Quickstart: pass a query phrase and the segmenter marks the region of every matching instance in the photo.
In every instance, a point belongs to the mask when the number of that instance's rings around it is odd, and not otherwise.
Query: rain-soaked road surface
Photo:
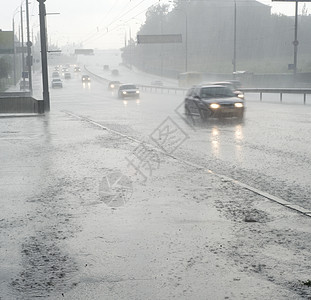
[[[66,98],[68,102],[63,103],[61,99],[55,103],[56,107],[60,106],[77,115],[88,118],[103,125],[141,141],[152,143],[156,146],[161,146],[152,140],[152,134],[157,132],[163,126],[175,123],[174,127],[180,139],[186,138],[174,150],[174,155],[184,160],[192,162],[276,196],[307,209],[311,209],[311,201],[310,197],[311,163],[310,149],[311,141],[311,105],[302,105],[302,96],[292,96],[284,99],[285,103],[271,102],[261,103],[255,100],[259,95],[246,95],[247,107],[245,122],[240,124],[233,120],[215,121],[204,124],[199,119],[187,120],[183,114],[183,94],[142,93],[141,100],[119,100],[107,90],[105,85],[94,81],[89,86],[85,86],[79,103],[77,96],[71,93]],[[107,75],[96,68],[92,68],[103,76]],[[120,80],[125,80],[132,77],[123,75]],[[56,97],[66,91],[57,91]],[[72,96],[76,105],[72,108]],[[270,98],[277,98],[275,94]]]
[[[184,120],[180,106],[184,96],[142,93],[140,100],[121,101],[107,91],[106,86],[94,80],[89,85],[83,85],[79,74],[74,74],[73,79],[65,81],[64,89],[51,90],[51,115],[34,118],[0,118],[1,161],[0,264],[0,299],[33,299],[38,297],[53,299],[304,299],[310,299],[311,233],[310,218],[271,201],[238,185],[224,177],[215,176],[210,170],[308,209],[310,208],[310,148],[311,106],[257,102],[248,98],[245,122],[241,124],[231,121],[203,123],[198,120],[189,124]],[[167,127],[174,129],[174,142],[165,144]]]

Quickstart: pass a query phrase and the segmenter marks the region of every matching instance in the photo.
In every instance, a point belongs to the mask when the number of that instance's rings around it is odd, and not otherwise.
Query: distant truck
[[[111,75],[116,76],[120,75],[119,74],[119,71],[117,69],[113,69],[111,73]]]

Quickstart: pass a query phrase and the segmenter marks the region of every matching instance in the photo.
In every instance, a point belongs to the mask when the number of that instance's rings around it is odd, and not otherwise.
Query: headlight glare
[[[234,107],[241,108],[245,105],[244,104],[239,102],[234,104],[236,106]]]
[[[210,103],[210,108],[214,109],[218,109],[220,106],[220,105],[216,103],[212,103],[211,105]]]

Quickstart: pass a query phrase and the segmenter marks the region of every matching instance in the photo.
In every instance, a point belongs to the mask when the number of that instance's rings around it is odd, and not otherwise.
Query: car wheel
[[[208,115],[208,112],[206,110],[200,109],[199,113],[200,113],[201,120],[203,121],[207,121],[209,113]]]
[[[244,112],[242,112],[237,115],[238,120],[243,121],[244,117]]]
[[[187,105],[186,104],[184,108],[185,110],[185,115],[187,116],[191,116],[191,113]]]

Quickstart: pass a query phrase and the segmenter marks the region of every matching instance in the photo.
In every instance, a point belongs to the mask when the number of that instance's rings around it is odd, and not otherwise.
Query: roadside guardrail
[[[295,88],[242,88],[241,91],[243,91],[245,93],[259,93],[260,95],[260,101],[262,101],[263,95],[265,93],[276,93],[280,94],[280,102],[282,102],[283,98],[283,94],[302,94],[303,96],[303,103],[306,104],[306,96],[307,94],[311,94],[311,89]]]
[[[280,103],[283,99],[283,94],[299,94],[303,95],[303,103],[306,104],[307,94],[311,94],[311,89],[301,88],[241,88],[240,90],[246,93],[259,93],[260,97],[260,101],[262,101],[264,93],[268,94],[275,93],[280,94]],[[187,90],[186,88],[174,87],[165,86],[143,85],[137,85],[142,91],[146,91],[164,93],[168,94],[173,93],[175,94],[180,93],[185,94]],[[110,80],[104,78],[90,71],[84,65],[84,69],[93,76],[98,79],[102,81],[109,82]]]

